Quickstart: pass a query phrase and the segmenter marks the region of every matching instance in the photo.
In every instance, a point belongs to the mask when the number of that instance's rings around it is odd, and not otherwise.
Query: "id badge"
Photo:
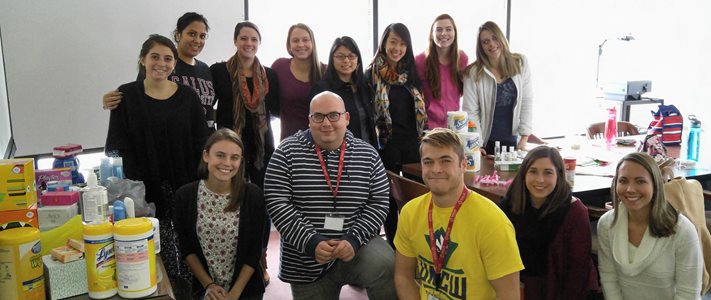
[[[337,231],[343,231],[343,227],[345,218],[343,216],[335,214],[330,214],[326,216],[325,215],[324,225],[324,229],[332,230]]]
[[[441,299],[435,296],[436,295],[431,294],[428,293],[427,300],[439,300]]]

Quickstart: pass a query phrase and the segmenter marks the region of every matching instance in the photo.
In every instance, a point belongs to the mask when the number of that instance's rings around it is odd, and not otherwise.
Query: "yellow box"
[[[37,197],[35,187],[34,160],[30,158],[28,159],[14,159],[0,160],[0,211],[17,210],[21,210],[26,209],[37,203]]]

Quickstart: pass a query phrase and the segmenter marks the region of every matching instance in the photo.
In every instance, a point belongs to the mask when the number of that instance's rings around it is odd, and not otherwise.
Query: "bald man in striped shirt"
[[[282,238],[281,259],[279,279],[290,284],[294,299],[338,299],[341,288],[345,283],[365,287],[370,299],[396,299],[393,281],[394,271],[394,254],[392,248],[378,235],[389,208],[389,186],[383,166],[376,150],[369,144],[355,137],[346,128],[350,118],[343,101],[336,93],[324,92],[315,96],[310,103],[309,130],[300,131],[284,140],[273,154],[266,172],[265,185],[265,196],[268,212]]]

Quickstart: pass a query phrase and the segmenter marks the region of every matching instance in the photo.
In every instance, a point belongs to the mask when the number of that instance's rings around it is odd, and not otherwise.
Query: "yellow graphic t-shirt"
[[[457,214],[453,225],[441,275],[441,283],[439,289],[435,289],[434,266],[430,245],[428,222],[428,209],[431,199],[431,192],[412,200],[403,207],[399,217],[398,228],[394,243],[398,251],[405,256],[417,258],[417,270],[416,277],[420,283],[420,299],[427,299],[430,294],[439,299],[495,299],[495,291],[489,281],[524,269],[519,253],[514,228],[504,213],[490,200],[474,192],[471,192]],[[440,208],[433,204],[433,228],[438,251],[441,247],[453,207]]]

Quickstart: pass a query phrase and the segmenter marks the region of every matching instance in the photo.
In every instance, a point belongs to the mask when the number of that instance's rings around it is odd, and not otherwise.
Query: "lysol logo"
[[[95,255],[96,266],[97,268],[106,263],[114,259],[114,247],[113,243],[111,243],[106,245],[99,249]]]

